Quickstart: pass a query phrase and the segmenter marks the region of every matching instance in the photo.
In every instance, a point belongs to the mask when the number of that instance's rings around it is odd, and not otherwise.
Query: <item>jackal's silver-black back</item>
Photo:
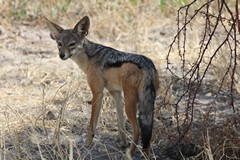
[[[148,58],[142,55],[129,53],[116,50],[112,48],[108,47],[98,44],[92,42],[88,40],[85,40],[84,47],[83,47],[85,52],[90,58],[95,57],[97,65],[99,65],[102,69],[108,67],[119,67],[124,63],[133,63],[139,67],[140,68],[144,68],[150,70],[156,70],[154,65],[152,61]]]

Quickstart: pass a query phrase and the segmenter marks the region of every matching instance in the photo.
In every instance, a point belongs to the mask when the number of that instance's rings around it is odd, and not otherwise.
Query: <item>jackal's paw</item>
[[[125,155],[124,160],[132,160],[132,156],[131,155],[129,147],[128,149],[127,147]]]
[[[92,146],[92,143],[88,143],[87,140],[84,145],[85,148],[89,148],[89,150]]]
[[[87,148],[91,148],[92,147],[93,137],[90,137],[88,136],[85,142],[84,146]]]
[[[121,139],[119,146],[121,149],[126,149],[128,146],[129,148],[129,146],[126,136],[125,135],[120,137],[121,138],[120,141]]]
[[[120,146],[121,149],[126,149],[130,146],[127,144],[126,144],[121,143]]]

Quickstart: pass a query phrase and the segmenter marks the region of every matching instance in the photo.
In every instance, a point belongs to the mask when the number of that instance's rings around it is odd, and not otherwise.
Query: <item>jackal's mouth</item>
[[[70,58],[75,54],[70,54],[68,58]]]
[[[70,53],[68,58],[70,58],[77,52],[74,50]]]

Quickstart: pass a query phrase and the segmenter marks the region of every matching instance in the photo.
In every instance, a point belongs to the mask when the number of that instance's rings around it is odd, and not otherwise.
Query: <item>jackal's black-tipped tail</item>
[[[140,94],[139,99],[138,107],[139,111],[139,123],[141,130],[141,137],[142,141],[143,149],[146,149],[150,147],[150,143],[152,134],[153,122],[154,110],[154,106],[156,95],[156,91],[157,89],[155,85],[154,84],[155,71],[147,73],[145,81],[145,84],[143,88],[143,89]]]

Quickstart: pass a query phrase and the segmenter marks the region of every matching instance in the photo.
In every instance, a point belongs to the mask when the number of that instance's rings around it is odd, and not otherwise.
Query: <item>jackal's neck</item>
[[[76,54],[71,57],[71,58],[78,66],[83,72],[87,74],[87,71],[89,67],[95,60],[99,55],[98,53],[105,47],[101,46],[103,45],[97,44],[86,39],[84,39],[83,46]]]
[[[87,54],[89,58],[91,58],[98,54],[104,47],[104,46],[93,42],[87,39],[85,39],[84,38],[83,49],[85,53],[86,54]]]

